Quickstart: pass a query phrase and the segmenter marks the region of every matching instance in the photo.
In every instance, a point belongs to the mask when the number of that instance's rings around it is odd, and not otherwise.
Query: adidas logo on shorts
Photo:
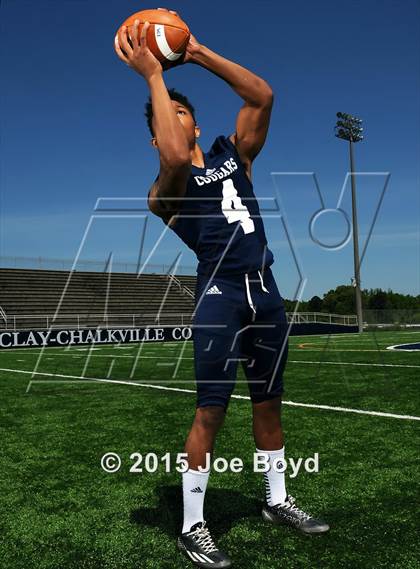
[[[206,295],[210,295],[217,294],[221,295],[222,293],[218,287],[216,286],[218,285],[213,285],[206,293]]]
[[[203,493],[203,491],[199,486],[191,490],[192,493]]]

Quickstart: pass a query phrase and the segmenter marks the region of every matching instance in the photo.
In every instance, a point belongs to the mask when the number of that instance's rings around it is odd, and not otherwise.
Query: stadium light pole
[[[354,144],[363,140],[363,135],[362,120],[346,113],[337,112],[337,122],[335,128],[335,136],[349,142],[350,158],[350,168],[352,201],[352,214],[353,236],[354,262],[354,278],[352,281],[355,291],[356,308],[358,321],[358,329],[359,333],[363,333],[363,320],[360,269],[359,246],[357,214],[356,191],[354,160]]]

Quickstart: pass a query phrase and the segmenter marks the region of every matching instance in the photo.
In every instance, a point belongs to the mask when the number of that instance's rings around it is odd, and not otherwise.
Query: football
[[[127,26],[129,36],[132,37],[134,24],[135,20],[139,20],[138,36],[140,40],[141,29],[146,21],[150,22],[150,26],[147,32],[147,45],[154,55],[166,69],[179,59],[184,53],[190,38],[190,32],[188,27],[182,19],[168,11],[153,9],[136,12],[125,20],[118,30],[119,36],[122,26]]]

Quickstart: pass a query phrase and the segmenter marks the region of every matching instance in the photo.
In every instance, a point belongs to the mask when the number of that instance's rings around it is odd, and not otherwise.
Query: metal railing
[[[168,274],[167,277],[171,282],[172,283],[176,284],[181,291],[181,292],[186,294],[192,298],[194,299],[195,297],[194,293],[192,292],[190,288],[183,284],[176,276],[172,274]]]
[[[357,326],[357,315],[345,315],[333,314],[317,312],[300,312],[292,314],[288,314],[288,321],[290,322],[302,324],[305,323],[321,323],[336,324],[350,326]]]
[[[193,313],[178,313],[154,314],[145,313],[135,314],[69,314],[33,315],[5,315],[4,324],[0,323],[0,330],[13,331],[56,329],[68,329],[105,328],[140,328],[150,326],[188,326],[192,324]],[[320,313],[296,313],[287,315],[288,321],[296,324],[319,323],[337,324],[345,326],[357,326],[357,315],[343,315]]]
[[[51,270],[69,271],[73,269],[74,259],[62,259],[42,257],[0,256],[0,268],[36,269]],[[167,274],[173,268],[173,264],[148,264],[143,266],[133,262],[115,262],[111,265],[114,273],[138,273],[141,266],[143,274]],[[74,269],[75,271],[96,272],[107,272],[107,261],[89,260],[78,260]],[[196,275],[196,267],[192,266],[177,266],[177,274],[184,275]]]
[[[3,326],[0,322],[0,330],[16,331],[54,329],[75,329],[79,330],[89,328],[140,328],[150,326],[191,326],[192,314],[181,313],[153,314],[62,314],[57,316],[53,315],[8,315]]]

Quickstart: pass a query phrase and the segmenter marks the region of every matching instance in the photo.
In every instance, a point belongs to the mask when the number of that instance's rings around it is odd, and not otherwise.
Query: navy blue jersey
[[[267,245],[267,241],[257,201],[252,186],[234,144],[226,136],[218,136],[210,149],[204,156],[205,168],[193,166],[187,185],[185,198],[181,203],[176,222],[171,227],[184,243],[196,253],[199,262],[197,270],[199,274],[210,274],[217,269],[217,274],[226,274],[247,273],[273,264],[273,256]]]

